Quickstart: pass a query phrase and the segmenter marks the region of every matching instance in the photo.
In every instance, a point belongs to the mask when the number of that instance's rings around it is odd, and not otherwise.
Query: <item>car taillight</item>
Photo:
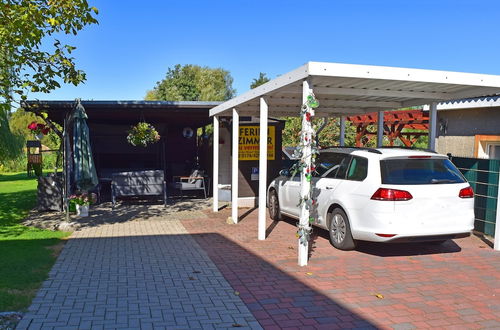
[[[459,195],[460,198],[472,198],[474,197],[474,193],[472,188],[470,186],[465,188],[464,188],[460,190]]]
[[[405,201],[409,200],[413,198],[411,194],[408,191],[392,189],[384,188],[380,188],[372,195],[371,199],[373,200],[390,201]]]

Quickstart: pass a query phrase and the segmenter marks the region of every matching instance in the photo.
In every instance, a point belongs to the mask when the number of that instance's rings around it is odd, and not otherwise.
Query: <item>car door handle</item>
[[[328,190],[334,189],[334,187],[330,186],[329,186],[324,187]]]

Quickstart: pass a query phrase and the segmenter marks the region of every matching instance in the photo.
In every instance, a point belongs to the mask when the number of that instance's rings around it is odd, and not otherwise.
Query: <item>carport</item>
[[[265,240],[267,173],[267,142],[267,125],[269,117],[295,116],[308,112],[308,116],[327,117],[340,117],[341,128],[340,145],[344,145],[345,116],[376,111],[378,115],[377,145],[382,147],[384,111],[395,110],[415,106],[429,105],[429,149],[434,150],[437,125],[437,103],[443,101],[500,94],[500,76],[454,72],[388,67],[315,62],[310,62],[296,69],[215,107],[210,110],[214,125],[214,141],[219,141],[219,116],[232,116],[232,155],[238,155],[239,116],[256,116],[260,118],[258,224],[258,240]],[[232,156],[232,218],[234,223],[238,223],[238,157]],[[219,152],[218,143],[214,143],[213,160],[213,211],[218,212],[218,196]],[[307,264],[308,244],[299,240],[299,265],[303,266]],[[302,207],[299,225],[306,229],[309,225],[309,214],[306,208]],[[312,129],[310,120],[303,120],[303,138],[307,141]],[[308,193],[306,171],[302,171],[301,178],[302,195]],[[303,160],[309,167],[311,163],[310,146],[305,145],[303,153],[310,152]],[[319,107],[315,108],[308,105],[308,97],[315,97],[319,102]]]

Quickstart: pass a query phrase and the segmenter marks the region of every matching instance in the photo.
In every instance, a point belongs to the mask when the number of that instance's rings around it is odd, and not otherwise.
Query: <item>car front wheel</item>
[[[345,212],[341,208],[337,208],[333,210],[333,212],[329,213],[329,231],[331,244],[338,249],[343,250],[353,250],[356,246],[354,239],[352,237],[349,220]]]
[[[269,203],[269,211],[271,219],[275,221],[278,221],[282,219],[279,203],[278,197],[276,192],[277,191],[273,190],[270,192]]]

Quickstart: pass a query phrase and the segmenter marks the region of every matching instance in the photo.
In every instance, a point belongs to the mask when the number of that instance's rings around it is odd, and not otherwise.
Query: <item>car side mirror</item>
[[[279,175],[282,176],[289,177],[290,175],[290,173],[288,169],[282,169],[281,171],[280,169]]]

